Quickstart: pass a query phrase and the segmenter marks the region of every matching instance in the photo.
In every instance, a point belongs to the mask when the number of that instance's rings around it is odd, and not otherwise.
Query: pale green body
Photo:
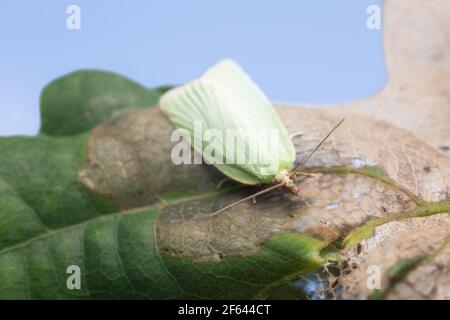
[[[202,77],[169,91],[160,100],[160,107],[174,125],[178,128],[186,129],[194,138],[194,121],[201,121],[203,129],[215,129],[223,133],[226,138],[226,129],[239,130],[248,135],[249,140],[263,146],[270,143],[267,136],[257,134],[264,128],[266,131],[277,132],[277,151],[263,150],[257,150],[258,160],[255,164],[249,162],[233,164],[214,164],[219,170],[232,179],[244,184],[254,185],[273,182],[280,172],[292,170],[295,158],[295,149],[289,136],[275,109],[264,94],[241,68],[231,60],[223,60],[209,69]],[[249,158],[249,148],[253,147],[253,145],[234,145],[236,153]],[[194,149],[202,154],[206,161],[212,162],[204,152],[209,142],[200,137],[203,142],[200,147],[193,145]],[[230,146],[228,140],[215,137],[224,147],[224,154]],[[270,173],[262,172],[262,167],[271,167]]]

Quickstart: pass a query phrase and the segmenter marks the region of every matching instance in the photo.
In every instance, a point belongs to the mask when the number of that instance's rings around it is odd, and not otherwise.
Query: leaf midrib
[[[183,197],[182,199],[173,200],[171,201],[162,201],[158,203],[147,206],[144,206],[131,209],[108,214],[103,214],[87,220],[71,225],[65,226],[60,228],[52,229],[46,229],[50,231],[48,231],[31,238],[27,240],[13,245],[0,250],[0,255],[7,253],[16,249],[27,245],[36,241],[44,239],[53,235],[62,233],[65,231],[77,228],[94,222],[121,216],[125,215],[129,215],[136,214],[153,209],[158,211],[166,207],[173,205],[180,204],[191,201],[204,199],[211,198],[232,191],[232,189],[228,189],[223,191],[217,191],[205,193],[199,195]]]

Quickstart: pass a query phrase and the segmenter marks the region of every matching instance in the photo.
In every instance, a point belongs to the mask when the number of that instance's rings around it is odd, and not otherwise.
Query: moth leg
[[[217,190],[220,189],[225,182],[231,180],[228,178],[223,178],[223,179],[219,181],[216,187]]]
[[[299,131],[297,132],[292,133],[289,137],[291,138],[289,139],[293,139],[293,138],[298,136],[302,136],[306,133],[302,132]]]
[[[253,197],[252,200],[253,204],[256,204],[256,197]]]

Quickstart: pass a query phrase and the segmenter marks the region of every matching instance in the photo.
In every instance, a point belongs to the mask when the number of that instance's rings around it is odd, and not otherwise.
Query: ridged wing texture
[[[234,62],[230,60],[223,60],[209,69],[202,77],[187,84],[167,92],[160,100],[160,107],[176,127],[186,129],[190,134],[192,139],[191,144],[197,152],[201,152],[205,160],[214,165],[227,176],[242,183],[252,185],[271,182],[280,171],[292,169],[295,158],[295,150],[287,132],[277,113],[267,98],[245,72]],[[214,162],[214,159],[223,159],[223,163]],[[203,143],[195,145],[194,138]],[[200,123],[203,130],[193,130],[198,127]],[[216,147],[211,151],[212,140]]]

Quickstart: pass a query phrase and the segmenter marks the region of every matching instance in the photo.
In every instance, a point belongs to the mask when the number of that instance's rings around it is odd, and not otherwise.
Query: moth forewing
[[[249,185],[270,184],[274,185],[253,195],[240,200],[220,210],[214,214],[221,212],[235,205],[281,187],[285,187],[292,192],[298,194],[299,190],[293,180],[294,176],[311,156],[343,121],[342,119],[297,167],[293,169],[296,154],[295,149],[286,129],[273,106],[265,95],[242,69],[234,62],[230,60],[223,60],[210,68],[200,78],[165,93],[160,100],[160,107],[176,127],[187,130],[194,139],[190,144],[200,154],[206,162],[213,165],[228,177],[241,183]]]
[[[295,150],[286,130],[273,106],[264,94],[241,68],[231,60],[223,60],[206,71],[203,76],[182,86],[169,91],[163,95],[160,101],[160,107],[176,127],[188,130],[193,138],[201,136],[202,143],[198,145],[192,144],[193,148],[202,155],[204,159],[232,179],[245,184],[254,185],[272,182],[281,171],[292,169],[295,158]],[[230,131],[238,132],[238,138],[248,138],[249,142],[243,144],[250,152],[245,158],[246,162],[238,161],[230,163],[227,149],[235,152],[234,156],[247,151],[240,149],[232,150],[231,143],[225,138]],[[215,130],[221,132],[223,139],[217,139],[222,146],[222,157],[225,161],[218,163],[210,156],[209,139],[205,139],[205,133],[209,130]],[[201,123],[203,133],[195,132],[195,123]],[[269,143],[264,132],[276,132]],[[271,150],[263,150],[269,146]]]

